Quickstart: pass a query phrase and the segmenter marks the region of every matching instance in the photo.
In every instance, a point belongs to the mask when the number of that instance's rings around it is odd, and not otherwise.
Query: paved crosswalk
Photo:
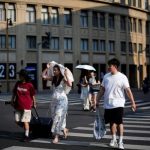
[[[143,102],[145,101],[138,99],[140,100],[136,100],[137,107],[140,112],[134,113],[130,112],[132,113],[130,115],[126,115],[124,119],[125,129],[124,142],[125,140],[125,148],[128,149],[145,150],[149,150],[150,148],[150,113],[142,112],[140,110],[150,109],[150,102]],[[108,144],[111,138],[111,136],[108,128],[110,128],[107,125],[107,133],[104,137],[104,138],[99,141],[94,140],[93,135],[93,124],[88,124],[90,125],[78,127],[71,129],[73,130],[69,133],[69,137],[68,140],[63,140],[58,144],[72,145],[91,146],[104,147],[108,147]],[[69,97],[69,105],[73,105],[82,104],[82,102],[79,98],[79,95],[74,95]],[[50,143],[50,140],[44,139],[36,139],[31,141],[31,142],[38,143]],[[125,108],[130,108],[130,101],[127,101],[126,104]],[[103,104],[103,100],[99,103],[102,105]]]
[[[144,101],[140,99],[136,99],[137,108],[137,112],[131,112],[126,114],[124,118],[124,128],[125,126],[124,138],[125,148],[128,149],[145,150],[149,150],[150,148],[150,110],[150,102],[148,101]],[[99,147],[97,148],[103,147],[107,148],[111,138],[111,137],[108,125],[107,128],[107,134],[100,141],[96,141],[93,137],[93,123],[91,123],[84,126],[79,126],[71,129],[69,133],[69,136],[67,140],[61,140],[59,144],[68,145],[88,146],[93,147]],[[69,105],[80,105],[83,103],[80,99],[79,95],[75,94],[73,95],[69,95]],[[45,95],[45,96],[41,95],[37,96],[37,102],[42,104],[43,103],[48,103],[51,101],[49,95]],[[47,144],[52,142],[48,139],[43,139],[39,138],[31,141],[31,143],[40,143]],[[28,148],[24,149],[20,147],[11,147],[3,150],[13,150],[13,148],[17,150],[17,148],[21,150],[27,150]],[[130,108],[130,102],[128,101],[127,100],[125,108]],[[0,97],[0,101],[4,101],[8,99],[8,97]],[[99,102],[102,106],[103,101]],[[34,150],[34,148],[32,149],[30,150]],[[47,149],[42,149],[45,150]]]
[[[136,113],[133,115],[129,115],[125,116],[124,121],[125,132],[124,133],[124,138],[125,148],[128,149],[145,150],[149,150],[150,148],[150,113]],[[69,134],[68,140],[63,140],[58,144],[72,145],[91,146],[104,147],[108,147],[108,144],[111,138],[111,136],[107,125],[107,134],[99,141],[94,140],[93,135],[93,123],[86,126],[78,127],[74,128]],[[48,139],[36,139],[31,141],[31,142],[38,143],[50,143],[50,140]],[[80,140],[77,139],[81,138],[80,139]]]

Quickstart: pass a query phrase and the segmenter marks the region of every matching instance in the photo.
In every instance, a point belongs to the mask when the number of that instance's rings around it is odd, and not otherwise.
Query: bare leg
[[[110,125],[110,129],[113,141],[114,140],[116,140],[116,130],[117,132],[116,128],[117,130],[117,125],[115,123],[111,123]]]
[[[29,123],[28,122],[24,122],[24,124],[25,136],[29,137]]]
[[[90,107],[94,106],[93,105],[92,98],[92,94],[89,94],[88,99],[89,97]]]
[[[96,100],[97,94],[93,94],[93,108],[96,109]]]
[[[123,135],[124,129],[123,124],[119,124],[117,127],[118,129],[119,139],[119,143],[123,142]]]
[[[66,139],[67,139],[68,134],[69,130],[70,129],[64,128],[63,132],[65,140]]]
[[[29,123],[28,122],[24,122],[24,126],[25,130],[29,130]]]

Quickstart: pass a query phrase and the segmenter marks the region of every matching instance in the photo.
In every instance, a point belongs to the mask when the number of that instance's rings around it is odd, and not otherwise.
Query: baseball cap
[[[28,72],[24,69],[22,69],[18,72],[16,73],[24,77],[28,77]]]

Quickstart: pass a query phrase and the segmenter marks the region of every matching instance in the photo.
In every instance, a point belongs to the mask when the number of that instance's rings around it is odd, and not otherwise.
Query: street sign
[[[9,74],[8,78],[11,79],[16,79],[16,63],[9,63]],[[0,80],[5,80],[6,78],[6,69],[7,71],[6,67],[6,63],[0,63]]]

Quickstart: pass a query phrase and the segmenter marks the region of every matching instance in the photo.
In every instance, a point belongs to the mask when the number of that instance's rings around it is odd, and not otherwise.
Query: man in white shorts
[[[31,118],[31,110],[16,110],[15,113],[15,121],[18,122],[30,122]]]
[[[15,109],[15,120],[17,124],[23,126],[24,128],[24,132],[25,132],[23,140],[24,142],[29,141],[29,125],[31,118],[31,110],[32,106],[36,107],[35,94],[35,90],[32,84],[29,80],[28,74],[26,70],[22,69],[19,73],[19,78],[20,80],[16,82],[16,83],[13,90],[13,94],[11,102]]]
[[[125,90],[128,97],[131,102],[131,106],[133,111],[137,110],[136,109],[136,106],[133,95],[130,89],[129,83],[127,78],[125,75],[118,71],[118,68],[120,64],[119,60],[118,60],[115,58],[112,59],[108,61],[109,70],[110,72],[105,75],[102,82],[100,90],[97,97],[97,106],[99,106],[99,101],[104,94],[104,110],[105,108],[104,117],[106,125],[108,123],[109,123],[112,136],[112,141],[111,139],[110,146],[112,147],[116,147],[116,146],[120,149],[124,149],[123,140],[123,130],[124,132],[123,123],[123,114],[125,103],[125,94],[124,92]],[[119,142],[117,142],[116,135],[117,132],[119,135]]]

